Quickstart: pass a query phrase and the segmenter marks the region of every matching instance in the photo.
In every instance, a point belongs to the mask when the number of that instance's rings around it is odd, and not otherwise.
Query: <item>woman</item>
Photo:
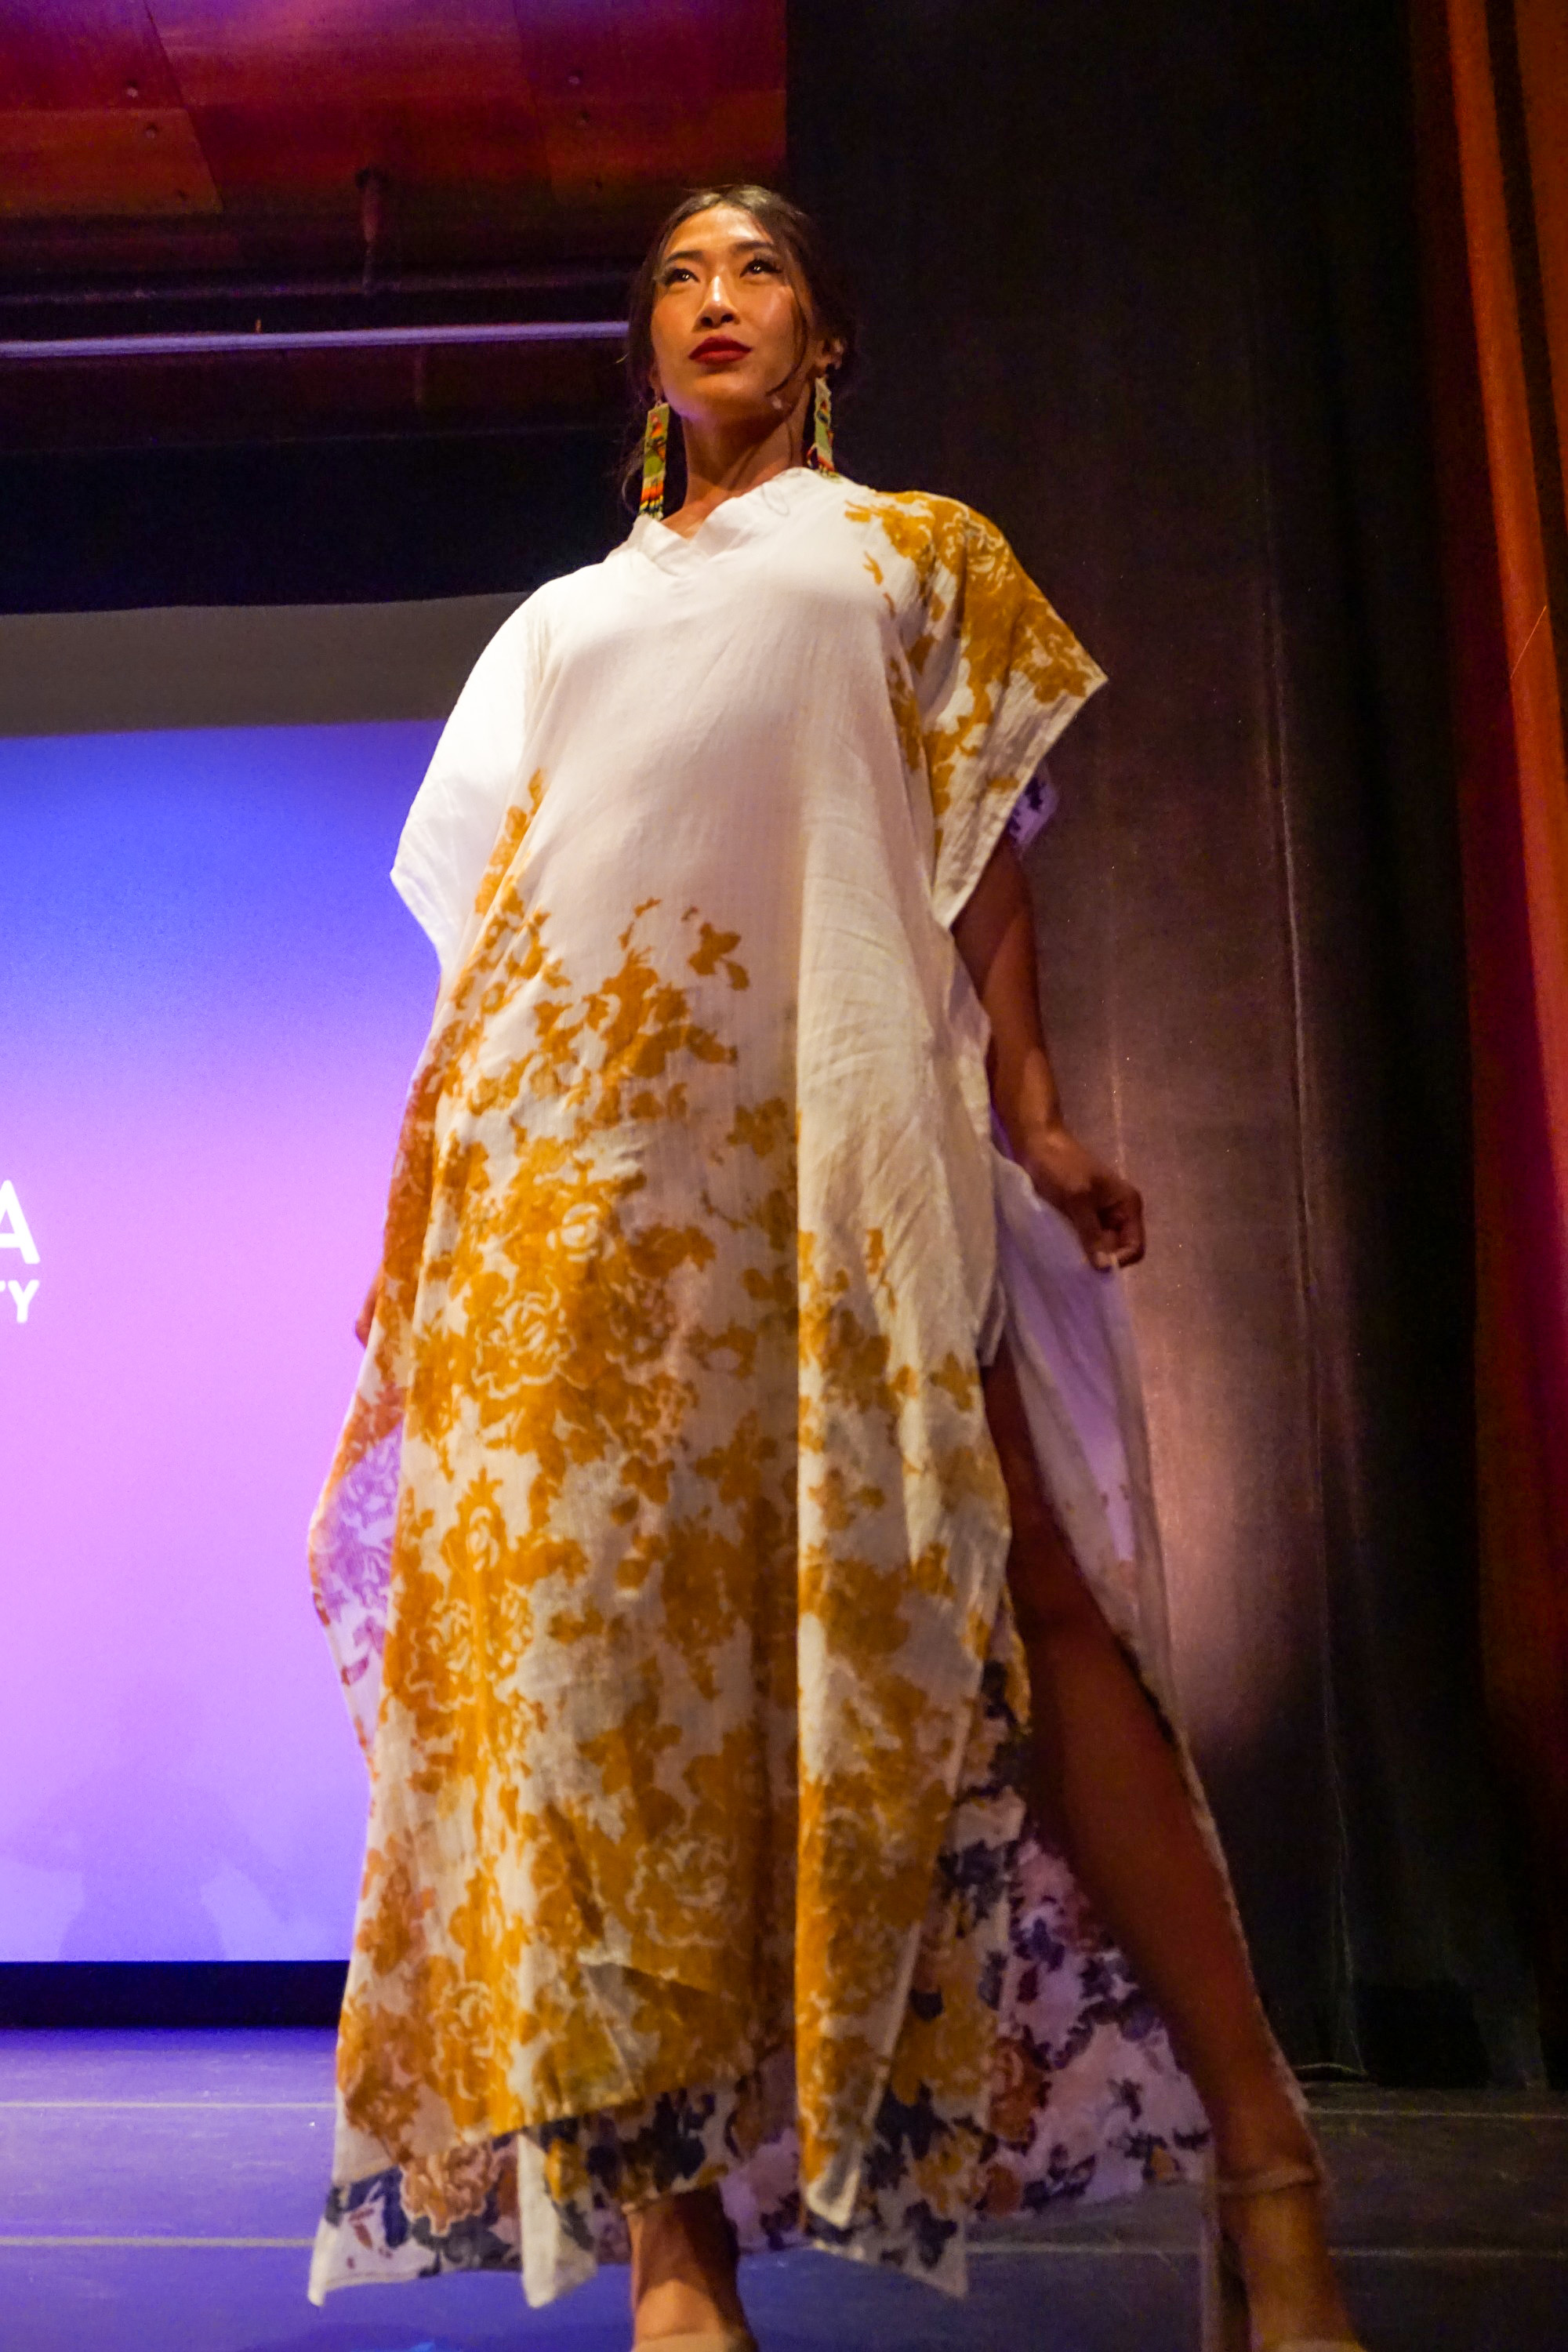
[[[1038,1023],[1032,932],[1016,848],[1045,751],[1101,677],[988,524],[952,500],[868,491],[833,473],[826,384],[850,360],[853,329],[802,215],[763,189],[693,195],[662,229],[634,290],[628,359],[649,408],[638,523],[607,561],[541,589],[480,656],[411,813],[395,877],[441,955],[442,992],[406,1112],[360,1388],[312,1535],[315,1579],[374,1776],[369,1848],[341,2036],[335,2173],[311,2288],[458,2265],[517,2263],[542,2302],[629,2242],[637,2344],[745,2346],[736,2244],[816,2241],[961,2288],[966,2214],[1192,2168],[1210,2127],[1220,2185],[1211,2340],[1259,2352],[1350,2344],[1323,2239],[1316,2161],[1289,2074],[1262,2019],[1203,1807],[1163,1707],[1158,1616],[1139,1461],[1108,1268],[1142,1254],[1139,1196],[1065,1127]],[[1131,1961],[1169,2042],[1065,1873],[1061,1853]],[[663,514],[665,433],[680,423],[685,498]]]

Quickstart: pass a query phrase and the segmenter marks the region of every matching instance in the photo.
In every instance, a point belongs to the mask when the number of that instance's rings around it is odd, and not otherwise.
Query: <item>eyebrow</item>
[[[776,252],[781,250],[773,240],[764,237],[739,238],[731,241],[730,251],[752,251],[757,250]],[[661,267],[676,260],[700,260],[705,257],[706,249],[687,247],[667,252],[662,258]]]

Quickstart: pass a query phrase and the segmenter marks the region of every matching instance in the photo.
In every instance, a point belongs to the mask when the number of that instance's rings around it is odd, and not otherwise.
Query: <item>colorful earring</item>
[[[659,400],[651,404],[647,411],[643,441],[641,491],[638,505],[638,516],[661,520],[664,509],[667,451],[670,413],[668,403]]]
[[[811,442],[805,463],[826,476],[835,476],[837,471],[834,460],[832,431],[832,406],[830,387],[826,374],[816,376],[813,397],[813,426]]]

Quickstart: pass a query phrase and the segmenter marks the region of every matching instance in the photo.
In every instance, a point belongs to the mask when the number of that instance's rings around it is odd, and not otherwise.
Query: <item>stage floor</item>
[[[467,2276],[339,2294],[319,2313],[303,2300],[308,2251],[326,2176],[331,2132],[331,2038],[318,2032],[0,2033],[0,2344],[9,2352],[626,2352],[625,2273],[610,2271],[548,2313],[529,2313],[515,2276]],[[1369,2352],[1555,2352],[1568,2343],[1568,2100],[1545,2095],[1386,2094],[1353,2089],[1316,2100],[1336,2181],[1335,2233]],[[744,2285],[764,2352],[1181,2352],[1195,2344],[1193,2205],[1186,2191],[1163,2191],[1022,2231],[1008,2225],[976,2246],[966,2304],[811,2252],[748,2263]]]

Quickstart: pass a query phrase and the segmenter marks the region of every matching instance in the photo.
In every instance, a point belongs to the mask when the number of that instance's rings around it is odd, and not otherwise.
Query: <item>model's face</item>
[[[774,418],[801,405],[809,383],[831,354],[819,337],[801,335],[803,298],[792,278],[788,257],[754,217],[736,206],[720,206],[694,215],[675,231],[659,265],[651,324],[656,389],[684,419],[714,425]]]

